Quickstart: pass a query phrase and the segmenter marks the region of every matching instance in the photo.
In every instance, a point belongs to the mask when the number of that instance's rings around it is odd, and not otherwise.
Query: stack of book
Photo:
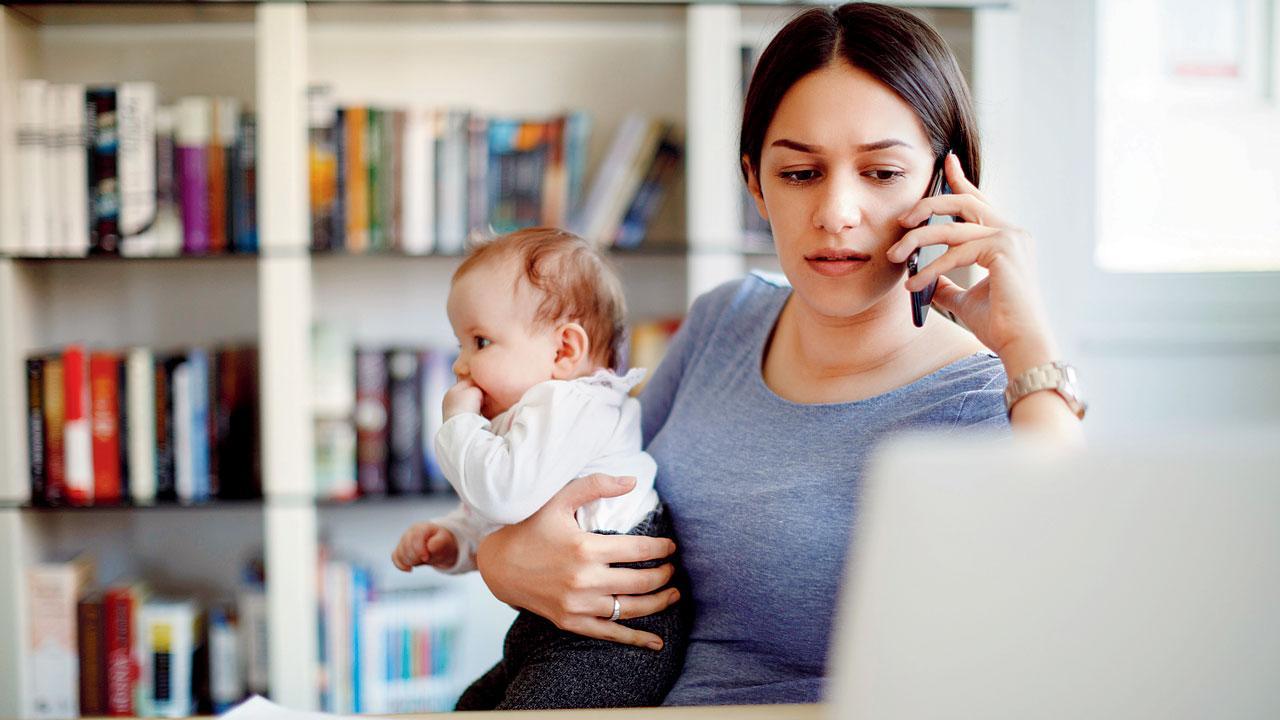
[[[315,251],[376,252],[456,255],[463,252],[466,242],[537,225],[570,227],[603,246],[633,247],[641,242],[668,189],[679,172],[681,153],[678,137],[670,124],[637,116],[628,119],[618,133],[585,203],[581,201],[590,123],[587,115],[579,111],[548,117],[491,116],[460,109],[401,108],[337,105],[326,86],[311,88],[309,144],[312,246]]]
[[[146,583],[135,581],[116,582],[98,589],[94,583],[94,563],[85,555],[66,560],[36,564],[28,568],[28,609],[31,627],[27,651],[31,679],[33,718],[60,718],[102,716],[175,717],[223,711],[247,696],[247,688],[262,693],[266,687],[249,683],[251,676],[265,676],[266,648],[253,639],[265,635],[266,611],[265,595],[261,586],[245,586],[236,602],[215,603],[204,609],[194,599],[153,594]]]
[[[231,98],[183,97],[173,106],[157,106],[157,90],[151,82],[130,82],[109,86],[54,84],[41,80],[23,80],[19,89],[18,160],[23,179],[18,189],[21,234],[15,252],[31,256],[80,256],[91,254],[146,256],[197,255],[257,251],[256,206],[256,121]]]
[[[251,347],[196,348],[158,353],[144,347],[124,351],[90,351],[75,343],[55,352],[43,353],[26,359],[31,500],[34,505],[75,505],[171,502],[197,503],[217,498],[245,498],[261,496],[258,436],[257,350]]]
[[[448,487],[435,460],[432,439],[442,423],[441,408],[444,394],[456,380],[451,369],[456,351],[413,347],[356,347],[345,334],[333,327],[317,324],[313,330],[313,380],[317,497],[335,500],[448,491]]]
[[[321,708],[332,713],[401,713],[445,711],[453,708],[462,688],[457,660],[462,619],[462,599],[458,593],[440,588],[377,593],[368,570],[341,560],[322,561],[320,649]]]

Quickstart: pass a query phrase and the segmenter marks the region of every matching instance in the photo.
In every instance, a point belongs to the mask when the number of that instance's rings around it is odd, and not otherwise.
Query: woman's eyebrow
[[[910,149],[912,145],[902,140],[889,138],[859,145],[855,148],[857,152],[862,153],[876,151],[898,146]],[[801,152],[813,154],[818,154],[822,152],[822,147],[808,144],[793,140],[783,138],[774,141],[771,146],[791,149]]]

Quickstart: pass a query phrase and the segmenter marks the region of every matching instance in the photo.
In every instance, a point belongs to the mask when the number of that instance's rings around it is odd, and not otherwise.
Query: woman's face
[[[799,297],[818,314],[835,318],[853,317],[884,303],[900,303],[904,318],[909,316],[908,292],[902,287],[905,265],[888,262],[885,253],[905,232],[897,219],[923,197],[930,182],[935,159],[923,127],[912,107],[874,77],[839,60],[800,79],[784,96],[765,134],[758,175],[749,182],[760,213],[770,222],[781,266]]]

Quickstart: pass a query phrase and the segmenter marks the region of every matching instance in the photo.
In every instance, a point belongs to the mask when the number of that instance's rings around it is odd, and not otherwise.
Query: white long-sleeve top
[[[605,369],[575,380],[550,380],[534,386],[513,406],[490,421],[475,413],[456,414],[442,425],[434,440],[440,468],[461,499],[459,508],[435,522],[453,532],[458,544],[458,560],[448,573],[474,571],[476,547],[485,536],[504,525],[518,523],[532,515],[572,479],[595,473],[636,477],[636,486],[624,496],[598,499],[579,509],[575,518],[583,529],[628,532],[659,505],[654,485],[657,464],[642,448],[640,404],[627,394],[644,377],[644,369],[635,368],[622,377]]]

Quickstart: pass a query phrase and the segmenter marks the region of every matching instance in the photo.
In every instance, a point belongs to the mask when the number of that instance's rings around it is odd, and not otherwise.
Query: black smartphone
[[[916,327],[923,327],[937,284],[936,280],[922,290],[909,292],[913,322]],[[915,275],[924,267],[945,253],[947,245],[929,245],[914,250],[906,261],[909,277]],[[933,191],[930,196],[950,194],[951,190],[940,169],[932,184]],[[933,215],[919,227],[953,222],[953,217],[945,215]]]

